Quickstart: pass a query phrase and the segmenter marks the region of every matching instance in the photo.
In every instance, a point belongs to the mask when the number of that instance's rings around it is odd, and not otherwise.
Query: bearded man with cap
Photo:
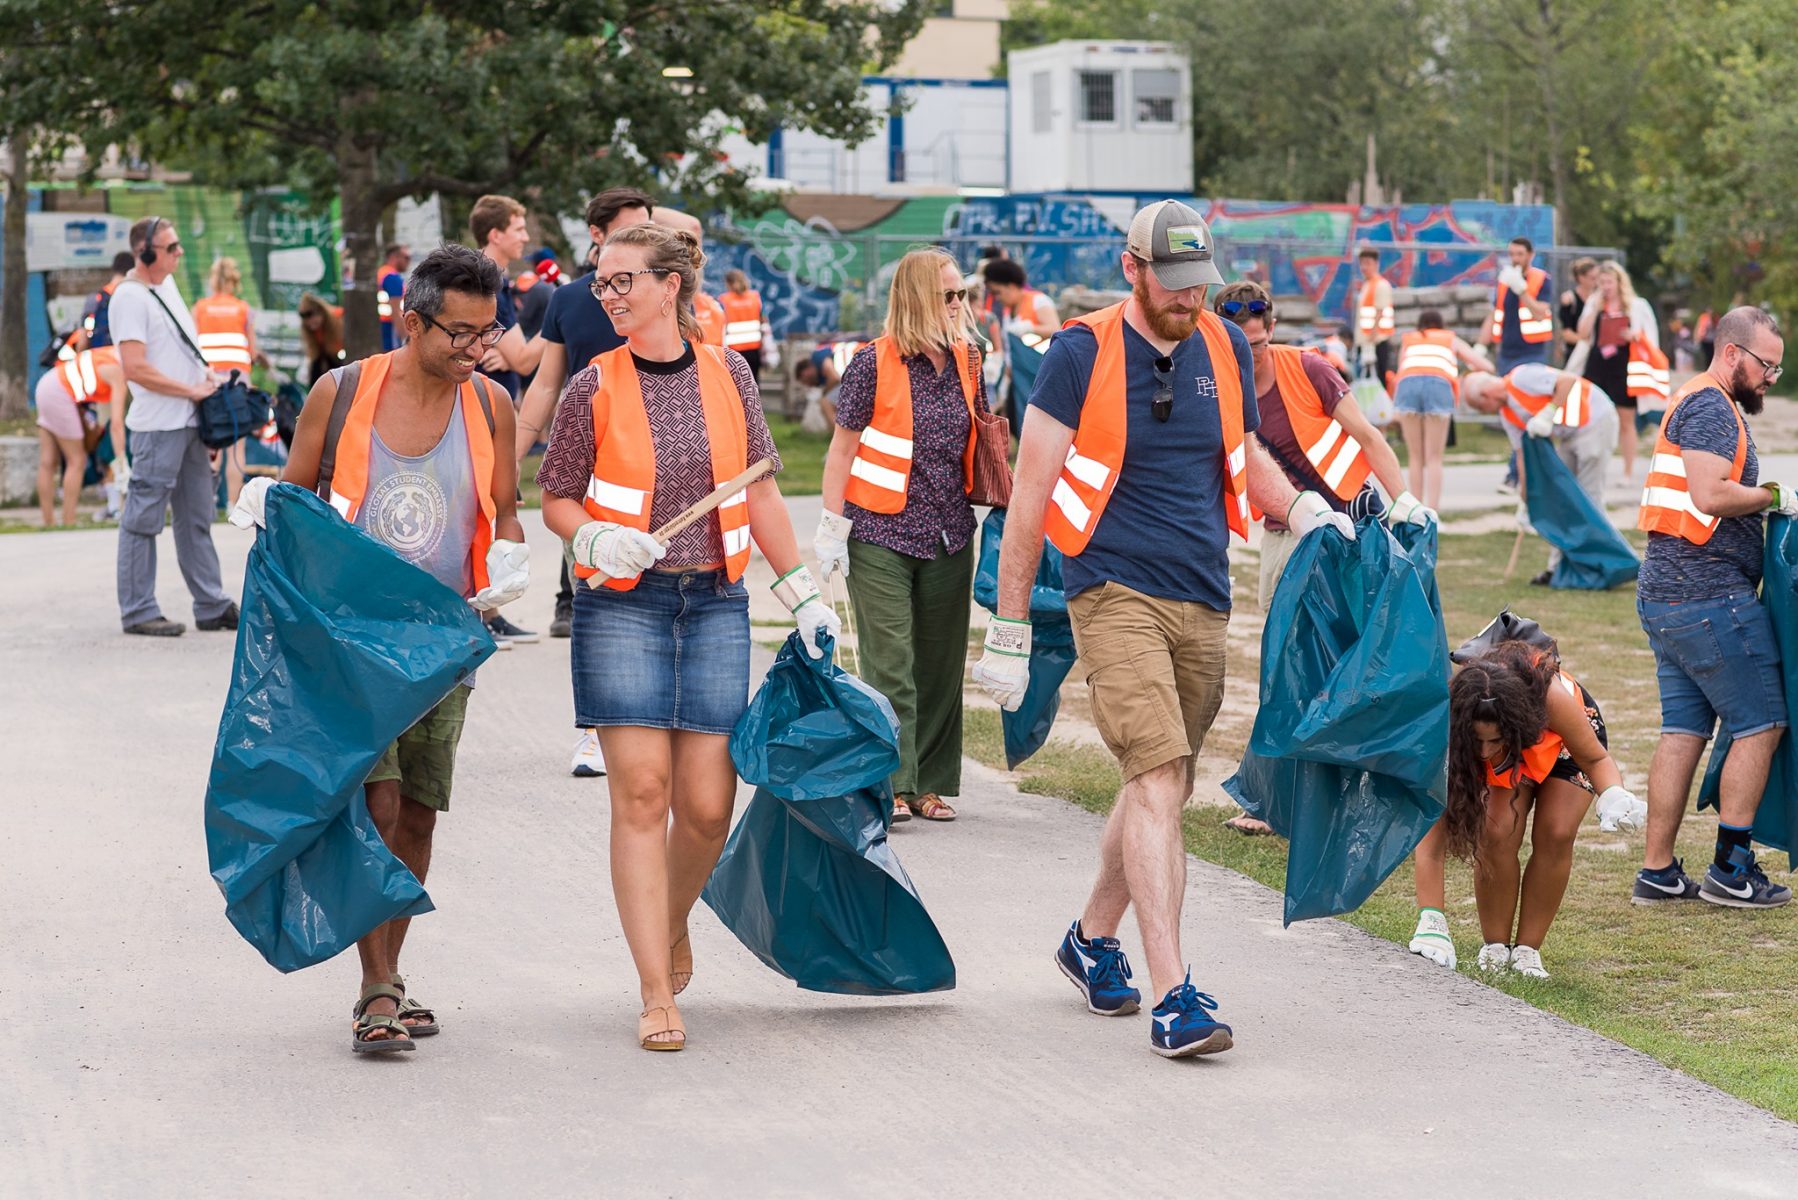
[[[1063,553],[1068,608],[1098,727],[1126,780],[1103,833],[1097,878],[1083,912],[1064,936],[1055,959],[1096,1015],[1136,1013],[1142,1001],[1116,934],[1126,909],[1134,902],[1155,994],[1150,1049],[1167,1058],[1229,1050],[1233,1031],[1215,1017],[1217,1002],[1194,986],[1180,948],[1179,923],[1186,871],[1180,816],[1193,785],[1193,761],[1221,705],[1231,592],[1227,553],[1230,534],[1246,536],[1249,503],[1281,516],[1299,538],[1326,524],[1353,539],[1354,525],[1313,491],[1297,492],[1261,443],[1250,347],[1242,331],[1206,308],[1207,287],[1222,284],[1207,224],[1191,207],[1168,199],[1142,209],[1131,223],[1121,264],[1130,299],[1067,323],[1046,352],[1024,421],[999,567],[999,605],[974,679],[1007,710],[1017,709],[1028,683],[1030,594],[1046,534]]]

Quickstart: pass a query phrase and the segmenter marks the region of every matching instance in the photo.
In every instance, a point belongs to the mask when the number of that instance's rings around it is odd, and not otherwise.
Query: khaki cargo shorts
[[[449,805],[457,749],[463,726],[470,687],[459,685],[389,746],[364,783],[398,780],[402,796],[438,811],[446,811]]]
[[[1202,604],[1151,597],[1112,581],[1069,598],[1068,607],[1080,660],[1084,665],[1096,727],[1118,762],[1126,781],[1154,768],[1198,753],[1221,705],[1225,674],[1225,643],[1229,615]]]

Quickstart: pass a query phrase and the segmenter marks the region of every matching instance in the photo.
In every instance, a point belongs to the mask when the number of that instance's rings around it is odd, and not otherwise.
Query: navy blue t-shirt
[[[497,295],[496,325],[509,329],[517,324],[517,312],[511,286],[508,284],[501,287]],[[515,400],[520,393],[521,377],[517,372],[509,370],[498,370],[485,373],[493,380],[505,389]]]
[[[1153,365],[1160,353],[1129,325],[1124,326],[1127,428],[1125,455],[1119,478],[1084,552],[1063,562],[1064,591],[1070,596],[1110,581],[1157,598],[1201,603],[1223,612],[1231,608],[1222,431],[1208,346],[1202,335],[1191,336],[1173,350],[1174,400],[1168,422],[1155,421],[1151,406],[1157,387]],[[1097,353],[1096,335],[1081,324],[1055,334],[1039,370],[1029,403],[1071,429],[1077,428]],[[1245,335],[1227,322],[1240,382],[1245,435],[1259,426],[1251,353]]]
[[[1708,542],[1699,546],[1675,534],[1650,533],[1638,581],[1638,597],[1655,602],[1676,603],[1754,593],[1762,580],[1764,540],[1762,513],[1720,518]],[[1717,387],[1707,387],[1678,402],[1665,426],[1668,439],[1681,448],[1710,453],[1732,462],[1738,446],[1738,431],[1732,403]],[[1751,487],[1758,485],[1758,454],[1746,421],[1742,422],[1747,444],[1741,485]]]
[[[601,303],[590,292],[594,274],[590,271],[571,282],[557,288],[550,300],[540,333],[544,340],[565,346],[569,376],[589,365],[592,357],[625,344],[625,339],[617,334]]]

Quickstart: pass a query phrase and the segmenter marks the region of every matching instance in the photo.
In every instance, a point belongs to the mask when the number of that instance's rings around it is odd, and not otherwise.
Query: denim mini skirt
[[[741,581],[731,583],[721,569],[678,573],[645,571],[631,591],[587,587],[577,579],[571,642],[571,666],[577,727],[634,726],[729,735],[748,705],[750,644],[747,589]]]

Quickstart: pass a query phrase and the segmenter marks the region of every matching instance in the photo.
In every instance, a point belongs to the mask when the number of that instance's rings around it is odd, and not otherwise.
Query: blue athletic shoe
[[[1638,872],[1631,899],[1633,905],[1648,906],[1675,901],[1698,900],[1700,895],[1700,885],[1683,872],[1683,862],[1677,858],[1666,868],[1652,872],[1644,868]]]
[[[1077,919],[1070,927],[1058,949],[1055,958],[1058,967],[1082,992],[1090,1012],[1100,1015],[1119,1016],[1135,1013],[1140,1009],[1141,996],[1138,990],[1130,986],[1131,972],[1127,959],[1117,938],[1084,939]]]
[[[1751,849],[1738,845],[1730,853],[1730,867],[1726,870],[1713,864],[1708,868],[1700,889],[1700,899],[1716,905],[1747,908],[1770,908],[1782,906],[1792,900],[1792,891],[1785,886],[1772,883],[1759,866]]]
[[[1184,984],[1169,991],[1152,1012],[1151,1048],[1158,1055],[1171,1058],[1218,1053],[1233,1047],[1232,1028],[1211,1016],[1218,1007],[1216,999],[1192,987],[1189,968]]]

